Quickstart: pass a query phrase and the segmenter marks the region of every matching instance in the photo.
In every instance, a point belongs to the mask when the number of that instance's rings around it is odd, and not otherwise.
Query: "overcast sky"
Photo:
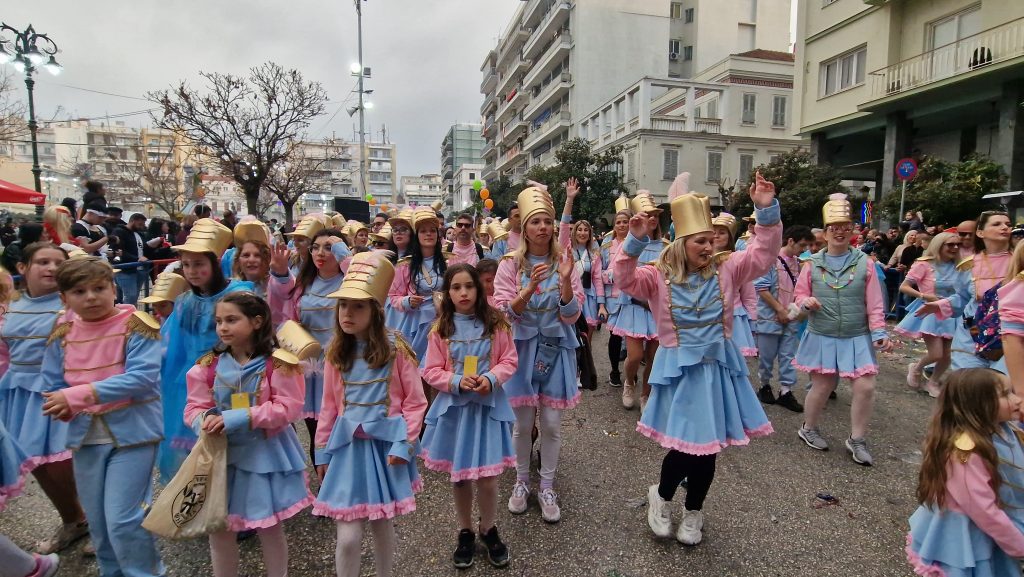
[[[66,70],[56,78],[44,71],[37,75],[35,98],[38,118],[67,117],[95,117],[145,110],[153,105],[141,100],[95,93],[70,87],[140,98],[148,91],[165,88],[183,78],[197,83],[199,70],[243,74],[251,67],[270,60],[301,71],[307,79],[322,82],[330,99],[325,116],[312,123],[310,137],[321,138],[332,134],[352,140],[358,125],[343,109],[328,123],[339,107],[349,107],[355,80],[348,69],[357,59],[357,25],[353,0],[178,0],[173,2],[108,0],[38,0],[34,2],[5,2],[0,18],[20,30],[32,23],[38,32],[50,34],[62,51],[57,57]],[[367,119],[377,141],[385,124],[389,140],[397,145],[398,175],[440,172],[440,143],[451,124],[461,121],[479,122],[481,63],[522,0],[368,0],[363,4],[364,61],[373,70],[365,88],[374,90]],[[130,126],[150,126],[148,113],[120,118]]]

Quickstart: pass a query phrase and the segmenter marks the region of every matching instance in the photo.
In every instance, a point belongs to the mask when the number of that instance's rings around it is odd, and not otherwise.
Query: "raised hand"
[[[290,251],[285,243],[277,243],[270,247],[271,254],[270,269],[277,276],[287,276],[288,272],[288,263]]]
[[[575,199],[579,192],[579,185],[578,180],[574,177],[570,177],[566,183],[565,182],[565,187],[567,198],[571,199]]]
[[[629,223],[629,231],[636,239],[643,239],[647,237],[647,215],[644,211],[631,216]]]
[[[574,269],[574,259],[572,251],[567,250],[562,253],[558,267],[558,273],[563,282],[570,282]]]
[[[764,179],[759,171],[755,175],[755,183],[752,183],[749,190],[750,197],[756,208],[766,208],[772,205],[775,198],[775,188],[773,183]]]

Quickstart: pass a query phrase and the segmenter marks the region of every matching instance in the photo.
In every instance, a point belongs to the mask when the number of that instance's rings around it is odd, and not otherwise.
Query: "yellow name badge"
[[[248,393],[233,393],[231,396],[231,409],[246,409],[250,408],[250,402]]]
[[[463,372],[464,376],[476,376],[478,369],[478,363],[479,357],[475,356],[466,356],[464,359],[464,365]]]

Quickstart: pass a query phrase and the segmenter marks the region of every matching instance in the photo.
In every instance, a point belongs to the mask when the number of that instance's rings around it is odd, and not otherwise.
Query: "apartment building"
[[[395,197],[395,187],[398,181],[395,159],[396,145],[389,143],[366,143],[367,158],[366,163],[366,186],[364,190],[360,176],[360,144],[339,140],[307,141],[301,143],[300,156],[317,165],[318,169],[310,176],[318,182],[318,192],[304,195],[298,209],[303,212],[320,212],[332,209],[334,197],[363,199],[370,192],[380,203],[391,203]]]
[[[790,0],[737,0],[724,3],[711,0],[666,1],[596,0],[531,0],[523,2],[493,49],[488,52],[481,67],[483,103],[481,107],[486,143],[482,152],[484,179],[491,180],[501,175],[520,178],[531,165],[552,163],[555,148],[577,131],[577,121],[641,78],[688,77],[699,72],[698,63],[716,63],[726,56],[758,48],[788,51],[788,26]],[[780,14],[786,15],[780,27]]]
[[[484,125],[469,123],[458,123],[451,127],[443,140],[441,148],[441,173],[443,180],[443,191],[447,193],[444,198],[449,209],[453,207],[451,201],[454,188],[454,175],[463,166],[467,164],[482,164],[481,156],[485,143],[483,135]]]
[[[1017,0],[802,0],[798,4],[795,95],[796,131],[810,138],[819,162],[828,162],[841,169],[845,178],[875,181],[880,195],[893,191],[896,162],[903,157],[926,153],[955,161],[977,151],[999,161],[1010,176],[1009,190],[1024,189],[1024,125],[1020,121],[1024,90],[1024,2]]]
[[[711,196],[713,204],[720,205],[719,187],[745,189],[754,166],[769,162],[776,156],[809,142],[793,135],[792,105],[793,55],[785,52],[755,50],[727,57],[709,67],[691,80],[644,77],[580,119],[576,135],[589,141],[594,150],[601,152],[613,146],[623,146],[623,177],[629,190],[647,189],[660,199],[666,199],[667,189],[679,172],[691,172],[690,189]]]
[[[446,197],[446,191],[442,174],[425,174],[418,176],[402,176],[400,180],[400,189],[396,199],[396,205],[408,205],[427,206]]]
[[[474,164],[466,163],[455,174],[453,180],[453,190],[451,196],[451,201],[449,214],[455,214],[466,210],[473,202],[477,198],[478,194],[473,187],[473,182],[481,178],[484,166],[481,164]]]

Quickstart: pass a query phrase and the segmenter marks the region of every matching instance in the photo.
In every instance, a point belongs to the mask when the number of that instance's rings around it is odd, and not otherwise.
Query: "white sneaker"
[[[676,535],[676,540],[685,545],[696,545],[700,543],[702,539],[702,531],[704,519],[701,511],[692,511],[684,509],[683,519],[678,528]]]
[[[513,487],[512,494],[509,499],[508,504],[509,511],[514,514],[523,514],[527,509],[527,500],[530,492],[527,483],[517,480]]]
[[[624,384],[622,394],[622,404],[625,409],[631,409],[635,406],[636,400],[636,385],[627,381]]]
[[[672,532],[669,503],[662,498],[658,492],[658,484],[649,486],[648,497],[648,522],[650,527],[656,536],[662,538],[670,536]]]
[[[556,523],[560,521],[560,509],[557,500],[557,494],[551,488],[543,490],[539,495],[539,499],[543,520],[548,523]]]

